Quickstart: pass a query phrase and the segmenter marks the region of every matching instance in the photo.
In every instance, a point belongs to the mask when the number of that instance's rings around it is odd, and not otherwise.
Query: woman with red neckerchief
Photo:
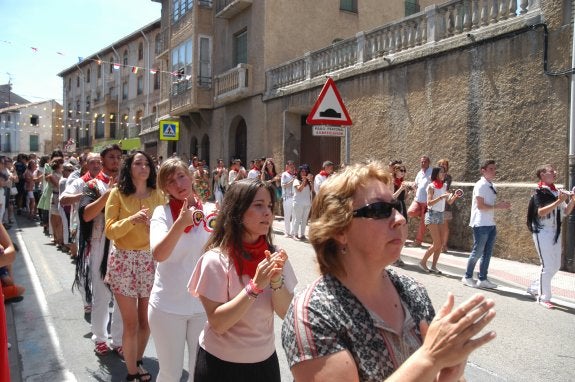
[[[528,228],[532,233],[535,246],[541,261],[541,270],[538,278],[532,282],[527,292],[537,299],[538,303],[549,310],[555,306],[550,302],[551,296],[551,281],[556,272],[561,268],[561,225],[563,218],[571,213],[575,205],[575,196],[573,192],[567,192],[557,189],[554,183],[557,175],[556,169],[550,163],[536,169],[536,176],[540,180],[529,202],[527,221]]]
[[[425,223],[429,230],[432,238],[432,244],[425,253],[423,258],[419,264],[420,269],[427,273],[431,272],[441,274],[442,272],[437,269],[437,263],[442,249],[443,239],[443,215],[446,203],[451,204],[459,197],[459,194],[453,192],[451,193],[447,192],[447,184],[444,182],[445,178],[445,170],[441,167],[433,167],[431,175],[431,181],[427,188],[427,203],[428,209],[425,215]],[[433,254],[432,265],[431,269],[427,268],[427,260]]]
[[[258,179],[247,179],[233,183],[226,192],[214,232],[205,247],[207,251],[200,259],[188,284],[188,289],[192,295],[199,297],[207,314],[208,319],[199,338],[199,346],[194,375],[194,381],[281,382],[279,364],[274,341],[274,313],[283,319],[293,296],[296,278],[285,251],[272,246],[273,204],[276,197],[271,186]]]
[[[206,320],[206,315],[199,299],[191,297],[185,288],[196,264],[203,253],[203,248],[213,230],[217,213],[215,204],[208,202],[202,203],[194,188],[193,176],[185,162],[178,158],[170,158],[161,164],[158,174],[158,186],[169,198],[169,203],[158,207],[154,210],[150,225],[150,245],[153,257],[157,264],[154,283],[149,299],[148,316],[152,337],[155,344],[159,365],[158,381],[180,381],[184,362],[184,351],[187,343],[188,351],[187,365],[189,372],[189,381],[193,381],[193,371],[195,367],[198,339]]]

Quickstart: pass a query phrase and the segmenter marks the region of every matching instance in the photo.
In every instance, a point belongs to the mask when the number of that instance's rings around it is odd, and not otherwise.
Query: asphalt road
[[[17,341],[10,354],[19,353],[22,376],[13,375],[13,381],[122,381],[125,377],[125,368],[122,360],[114,354],[103,357],[94,356],[88,317],[84,317],[80,295],[71,291],[74,267],[68,256],[56,250],[38,227],[22,220],[21,228],[16,234],[21,250],[16,269],[16,279],[28,288],[25,300],[13,306]],[[494,341],[473,353],[466,369],[467,380],[483,382],[500,381],[575,381],[572,364],[575,357],[575,310],[568,308],[549,311],[536,305],[519,290],[504,286],[495,291],[482,291],[496,302],[497,316],[491,326],[499,335]],[[437,310],[443,303],[449,290],[454,293],[457,303],[462,301],[478,291],[461,285],[460,276],[447,274],[440,276],[420,273],[415,266],[408,265],[398,271],[414,276],[425,285]],[[279,231],[275,243],[286,249],[299,280],[297,290],[301,290],[318,276],[314,252],[309,244],[283,238]],[[281,320],[276,319],[276,340],[283,381],[291,381],[291,375],[285,361],[279,337]],[[157,375],[158,368],[153,341],[150,340],[143,362],[153,375]],[[187,381],[187,371],[181,379]]]

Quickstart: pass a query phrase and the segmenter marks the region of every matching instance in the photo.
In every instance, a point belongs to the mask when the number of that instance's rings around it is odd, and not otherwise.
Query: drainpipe
[[[123,62],[119,70],[117,70],[116,90],[117,90],[117,113],[115,122],[116,124],[116,132],[115,130],[116,135],[118,135],[120,127],[120,93],[121,91],[123,95],[123,92],[121,78],[121,73],[123,69]],[[120,64],[121,60],[121,57],[114,47],[115,46],[111,45],[111,49],[113,50],[116,55],[117,59],[117,63]],[[125,136],[125,130],[124,132],[124,138]],[[114,139],[117,137],[113,137]]]
[[[570,112],[569,152],[569,185],[572,190],[575,185],[575,75],[571,75]],[[575,272],[575,266],[574,262],[575,254],[575,213],[572,212],[568,217],[567,232],[566,239],[565,266],[567,271]],[[572,63],[571,67],[575,69],[575,2],[572,2],[572,20],[573,24],[572,45]]]
[[[140,30],[140,32],[146,42],[147,46],[146,63],[146,67],[145,71],[147,80],[146,81],[146,101],[145,116],[149,116],[149,104],[150,82],[150,42],[142,30]]]

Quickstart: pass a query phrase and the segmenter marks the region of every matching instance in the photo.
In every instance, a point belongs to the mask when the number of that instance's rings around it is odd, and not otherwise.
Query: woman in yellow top
[[[154,279],[155,268],[149,242],[149,224],[152,213],[156,207],[165,203],[164,195],[156,188],[156,170],[151,157],[142,151],[136,151],[123,162],[117,185],[110,193],[105,210],[105,235],[115,243],[109,257],[105,282],[109,284],[119,307],[123,322],[123,351],[128,374],[127,381],[151,381],[151,375],[143,368],[142,359],[150,333],[147,316],[148,302]]]

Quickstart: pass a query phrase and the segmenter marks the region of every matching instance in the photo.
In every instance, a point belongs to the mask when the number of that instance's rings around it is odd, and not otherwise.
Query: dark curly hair
[[[118,183],[118,188],[121,193],[125,195],[129,195],[136,192],[135,186],[132,180],[131,175],[131,166],[133,162],[136,155],[141,154],[145,156],[147,160],[150,169],[150,173],[146,183],[146,186],[149,188],[156,189],[157,176],[156,171],[156,167],[153,160],[150,155],[142,151],[135,151],[126,158],[123,162],[120,171]]]

